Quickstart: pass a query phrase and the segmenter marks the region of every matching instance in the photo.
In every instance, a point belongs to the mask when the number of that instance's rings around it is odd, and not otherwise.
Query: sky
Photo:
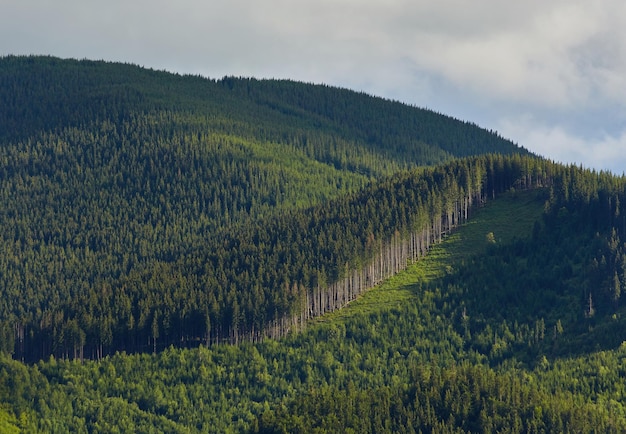
[[[0,55],[46,54],[60,57],[127,62],[155,69],[220,78],[226,75],[262,78],[283,78],[343,87],[433,110],[485,127],[546,158],[622,175],[626,170],[626,3],[622,0],[564,0],[509,2],[498,0],[131,0],[0,0]]]

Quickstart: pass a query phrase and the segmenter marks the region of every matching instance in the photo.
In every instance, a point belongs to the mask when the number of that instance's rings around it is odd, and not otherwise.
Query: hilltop
[[[0,308],[1,348],[29,361],[48,356],[97,357],[119,350],[148,350],[178,342],[191,346],[203,341],[237,341],[241,335],[264,333],[269,324],[297,313],[305,291],[313,291],[342,277],[342,266],[357,266],[365,248],[337,239],[327,244],[331,210],[350,205],[358,192],[392,175],[470,155],[530,155],[524,149],[474,125],[429,111],[343,89],[286,81],[226,77],[220,80],[179,75],[116,63],[11,56],[0,59],[0,184],[2,209],[0,243],[5,254],[0,264],[4,303]],[[321,237],[310,250],[318,259],[287,253],[277,256],[277,242],[288,240],[285,225],[302,235]],[[370,221],[369,235],[384,243],[402,223]],[[296,240],[288,241],[297,252],[306,249]],[[314,222],[303,220],[314,214]]]

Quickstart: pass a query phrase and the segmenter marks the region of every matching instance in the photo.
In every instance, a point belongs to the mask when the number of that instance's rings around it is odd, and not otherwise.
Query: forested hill
[[[202,432],[247,433],[322,432],[405,433],[430,432],[471,433],[587,432],[626,433],[626,343],[626,312],[623,289],[626,284],[626,178],[525,158],[479,157],[424,171],[399,174],[331,206],[283,218],[285,223],[309,221],[317,228],[340,226],[325,233],[351,243],[360,222],[375,221],[376,209],[393,233],[393,224],[417,213],[416,228],[425,217],[423,210],[443,211],[442,225],[447,226],[446,215],[463,216],[465,207],[455,208],[455,186],[468,191],[460,197],[490,198],[469,220],[407,269],[357,299],[348,307],[311,323],[306,330],[277,339],[184,349],[173,346],[154,354],[121,352],[101,360],[77,362],[55,356],[29,366],[0,353],[0,432]],[[124,313],[125,301],[117,292],[133,294],[135,288],[118,287],[77,303],[65,326],[57,325],[59,334],[71,340],[80,326],[94,339],[88,320],[98,297],[109,298],[108,310]],[[390,249],[374,249],[378,257],[393,258],[408,245],[419,245],[422,239],[398,230]],[[146,301],[158,312],[155,330],[161,337],[167,330],[167,310],[173,306],[166,294]],[[293,255],[298,232],[292,231],[289,242],[280,246],[280,257]],[[262,246],[270,240],[240,236],[240,247]],[[250,228],[252,235],[272,234],[273,227]],[[146,282],[146,286],[161,289],[161,278]],[[125,337],[146,332],[126,328]],[[123,328],[129,317],[123,317],[116,325]],[[412,208],[424,197],[426,207]],[[365,234],[373,248],[378,242]],[[451,179],[470,181],[456,185]],[[65,344],[57,335],[57,345]]]
[[[116,63],[11,56],[0,59],[0,247],[4,253],[0,262],[2,348],[24,358],[68,354],[88,343],[90,357],[117,349],[157,348],[157,344],[194,339],[236,340],[240,333],[255,334],[277,319],[294,313],[301,288],[333,283],[346,273],[336,271],[352,263],[361,252],[335,252],[322,245],[323,267],[297,276],[283,264],[314,263],[312,257],[271,258],[278,263],[252,263],[235,247],[251,245],[245,238],[253,227],[280,228],[289,223],[270,223],[274,218],[347,197],[374,181],[398,172],[474,154],[529,154],[524,149],[477,126],[424,110],[343,89],[285,81],[226,78],[219,80],[179,75]],[[268,235],[254,235],[253,249],[266,249],[259,241]],[[298,236],[310,236],[304,226]]]
[[[378,160],[389,159],[399,166],[429,164],[455,157],[491,153],[527,153],[524,149],[478,126],[429,111],[339,88],[281,80],[262,80],[228,77],[218,80],[173,74],[126,64],[89,61],[63,60],[51,57],[9,57],[0,58],[0,119],[2,123],[0,137],[5,140],[27,139],[44,132],[59,132],[68,127],[93,128],[105,120],[120,125],[126,121],[155,123],[150,114],[160,113],[170,122],[155,129],[154,133],[168,137],[181,131],[171,131],[174,126],[185,125],[188,133],[198,128],[252,139],[260,143],[271,141],[306,152],[307,157],[338,166],[345,162],[354,167],[360,165],[375,173],[381,173],[383,165],[373,161],[354,161],[356,156],[365,153]]]
[[[0,65],[0,432],[451,432],[626,432],[626,295],[626,177],[550,162],[475,126],[423,110],[341,89],[284,81],[178,76],[128,65],[38,57],[4,57]]]

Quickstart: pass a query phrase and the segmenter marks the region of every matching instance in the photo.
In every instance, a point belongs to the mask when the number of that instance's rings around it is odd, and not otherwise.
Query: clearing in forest
[[[366,292],[343,309],[328,313],[312,320],[312,324],[346,320],[354,315],[367,314],[383,309],[398,307],[412,298],[420,283],[428,283],[453,270],[455,266],[469,257],[482,254],[493,243],[507,243],[516,238],[523,238],[531,235],[534,223],[541,218],[544,208],[545,189],[508,192],[489,202],[482,208],[475,210],[472,218],[440,243],[433,246],[428,254],[399,273]]]

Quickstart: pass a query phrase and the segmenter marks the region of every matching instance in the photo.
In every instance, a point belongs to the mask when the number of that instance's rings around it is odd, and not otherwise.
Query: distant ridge
[[[4,123],[12,122],[13,127],[3,129],[4,135],[26,134],[93,121],[100,118],[110,119],[133,111],[160,110],[192,110],[198,115],[227,115],[245,122],[261,122],[266,129],[270,126],[284,128],[286,122],[293,125],[285,131],[293,130],[296,126],[307,131],[328,129],[332,133],[346,135],[370,147],[393,145],[397,157],[409,155],[421,146],[439,148],[454,157],[491,153],[529,153],[525,149],[469,122],[459,121],[446,115],[353,91],[329,86],[308,84],[287,80],[260,80],[249,78],[225,77],[219,80],[152,70],[129,64],[84,60],[65,60],[48,56],[8,56],[0,58],[0,78],[2,85],[0,99],[3,103],[0,114]]]

